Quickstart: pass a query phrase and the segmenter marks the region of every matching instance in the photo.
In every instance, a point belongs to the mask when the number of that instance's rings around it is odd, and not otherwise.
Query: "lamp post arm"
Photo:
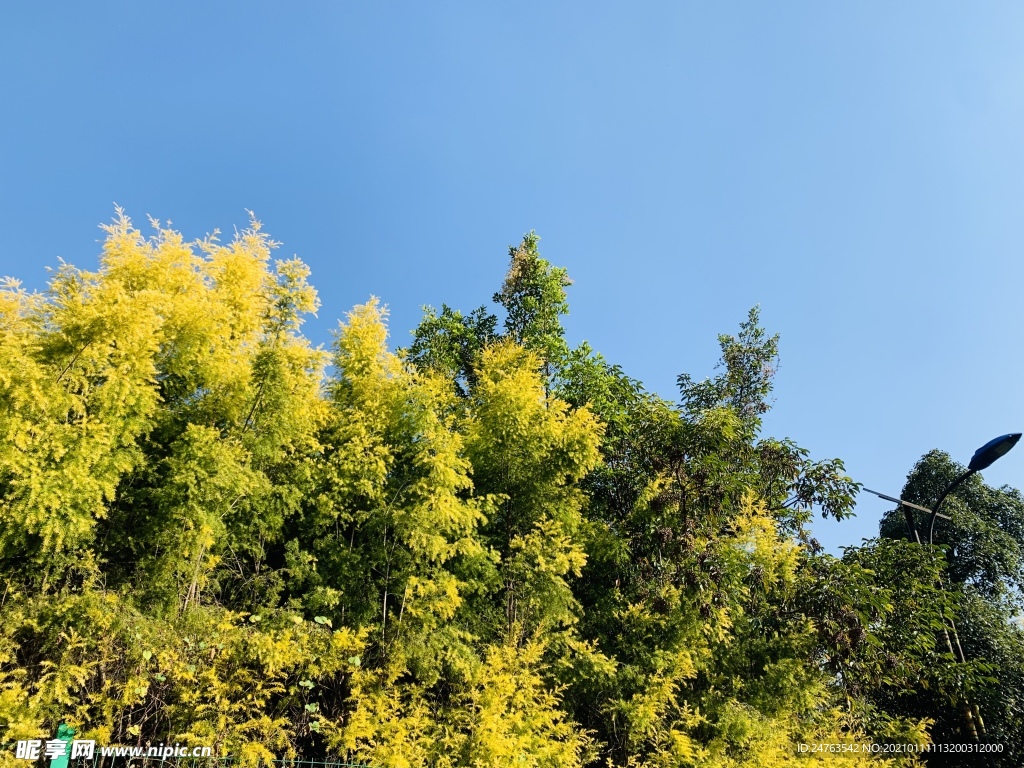
[[[930,517],[928,542],[931,546],[933,543],[934,525],[941,506],[951,492],[967,479],[979,470],[973,469],[969,469],[952,481],[943,492],[934,506]]]

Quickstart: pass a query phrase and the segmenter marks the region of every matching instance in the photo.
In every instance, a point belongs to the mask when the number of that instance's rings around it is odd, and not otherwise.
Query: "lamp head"
[[[977,450],[973,456],[968,466],[970,471],[979,471],[985,469],[1012,449],[1021,438],[1022,433],[1011,433],[993,439]]]

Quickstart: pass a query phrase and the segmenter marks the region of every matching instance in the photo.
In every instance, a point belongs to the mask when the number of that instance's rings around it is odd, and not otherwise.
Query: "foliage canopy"
[[[51,734],[62,721],[102,743],[191,742],[255,763],[276,756],[343,756],[381,766],[744,766],[916,764],[913,754],[803,753],[799,743],[928,744],[932,712],[906,705],[904,694],[928,689],[943,701],[985,669],[964,670],[956,679],[937,672],[935,636],[901,621],[908,603],[933,627],[958,606],[933,589],[939,563],[900,542],[878,541],[838,559],[822,554],[805,529],[812,507],[840,519],[850,513],[857,487],[838,460],[814,461],[792,441],[761,436],[779,349],[753,309],[736,336],[721,335],[721,373],[701,383],[681,374],[679,404],[657,397],[585,344],[570,349],[563,328],[569,275],[542,258],[533,232],[510,250],[510,266],[492,311],[427,310],[408,350],[389,349],[385,309],[374,299],[348,313],[329,352],[313,347],[301,332],[302,319],[319,305],[300,260],[272,261],[273,243],[255,221],[226,245],[212,237],[193,244],[158,224],[147,239],[119,211],[94,273],[62,264],[43,293],[28,293],[11,279],[0,290],[0,724],[6,742]],[[982,518],[955,518],[971,532],[971,545],[950,553],[950,571],[986,604],[1009,605],[1020,596],[1021,557],[1000,537],[1022,528],[997,510],[1020,507],[1020,496],[1006,490]]]

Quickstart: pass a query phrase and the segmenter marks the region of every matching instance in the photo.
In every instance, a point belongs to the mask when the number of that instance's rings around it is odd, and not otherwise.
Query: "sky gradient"
[[[536,229],[542,256],[570,271],[568,341],[586,341],[655,391],[674,400],[676,374],[711,375],[718,353],[716,334],[735,331],[751,306],[760,303],[765,327],[781,335],[781,365],[765,433],[794,439],[818,458],[841,457],[854,480],[896,496],[913,462],[934,447],[963,462],[990,437],[1023,429],[1021,292],[1024,269],[1024,5],[1008,3],[540,3],[177,3],[99,3],[7,6],[0,25],[0,270],[40,289],[59,258],[85,268],[96,266],[101,231],[119,203],[139,226],[151,215],[194,237],[246,226],[251,208],[272,236],[310,265],[323,305],[305,332],[323,345],[347,310],[375,294],[390,306],[393,345],[406,345],[424,304],[473,309],[501,286],[509,245]],[[863,494],[854,520],[814,527],[830,550],[874,535],[886,503]],[[1024,486],[1024,447],[984,473],[990,483]]]

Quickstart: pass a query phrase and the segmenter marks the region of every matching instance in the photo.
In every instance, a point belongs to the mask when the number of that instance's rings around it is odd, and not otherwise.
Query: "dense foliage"
[[[743,766],[917,764],[914,754],[800,751],[800,744],[926,745],[935,715],[992,672],[982,665],[948,672],[935,638],[947,616],[968,604],[935,587],[941,563],[907,542],[879,540],[837,559],[822,553],[805,528],[813,507],[839,519],[850,513],[856,488],[838,460],[814,461],[792,441],[761,436],[779,347],[752,311],[735,336],[723,336],[720,372],[703,382],[681,374],[678,404],[655,396],[587,346],[570,349],[562,330],[569,276],[540,257],[532,232],[515,248],[494,311],[427,310],[408,350],[388,347],[385,310],[374,300],[353,310],[340,326],[330,355],[300,335],[301,318],[319,305],[302,262],[270,260],[274,245],[255,222],[226,246],[212,238],[193,244],[167,228],[146,239],[122,216],[110,225],[97,272],[61,265],[44,294],[27,293],[9,279],[0,295],[0,741],[51,735],[62,721],[103,744],[196,743],[253,764],[273,756],[344,757],[382,766]],[[1020,557],[991,564],[981,547],[1002,529],[971,522],[978,546],[955,554],[950,566],[993,632],[968,635],[969,644],[1016,651],[1003,619],[1019,593]]]
[[[1020,619],[1024,601],[1024,499],[1016,489],[990,487],[976,474],[951,492],[941,511],[951,519],[937,518],[933,537],[943,566],[944,588],[955,605],[955,622],[949,624],[953,642],[960,642],[965,661],[957,664],[954,657],[945,659],[944,665],[953,685],[942,688],[917,685],[913,692],[885,705],[906,717],[928,717],[934,720],[933,737],[937,741],[954,741],[963,727],[963,702],[972,703],[990,742],[1003,744],[1010,756],[1004,765],[1019,765],[1024,754],[1024,628]],[[925,455],[911,471],[901,497],[920,504],[931,504],[965,469],[938,450]],[[882,518],[882,535],[894,538],[907,535],[903,512],[895,509]],[[935,759],[935,765],[963,766],[968,762],[948,755],[946,760]],[[958,694],[958,707],[951,707],[943,695],[946,691]]]

